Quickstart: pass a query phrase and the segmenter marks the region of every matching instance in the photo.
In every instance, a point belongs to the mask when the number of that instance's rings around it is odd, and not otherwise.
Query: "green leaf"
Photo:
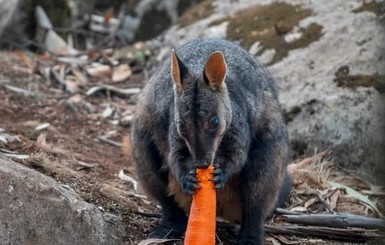
[[[384,217],[378,209],[375,203],[368,198],[368,196],[364,195],[363,195],[350,187],[347,186],[333,181],[326,181],[332,186],[341,189],[345,189],[346,193],[351,196],[357,199],[361,202],[369,206],[374,210],[375,210],[380,217]]]

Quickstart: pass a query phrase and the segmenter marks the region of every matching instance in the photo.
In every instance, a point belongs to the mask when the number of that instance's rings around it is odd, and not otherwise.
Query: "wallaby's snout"
[[[210,166],[212,164],[208,161],[203,161],[205,162],[197,162],[196,165],[197,168],[206,168]]]
[[[197,168],[206,168],[211,165],[213,159],[212,154],[211,146],[207,144],[204,140],[199,140],[195,145],[195,152],[192,153],[194,163]]]

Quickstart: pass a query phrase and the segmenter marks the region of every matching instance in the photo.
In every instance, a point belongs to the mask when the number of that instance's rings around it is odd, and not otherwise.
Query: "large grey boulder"
[[[20,164],[4,158],[0,156],[0,244],[4,245],[17,244],[54,244],[58,245],[93,244],[123,244],[124,227],[121,220],[117,217],[113,215],[101,212],[98,208],[93,205],[83,201],[72,189],[58,183],[54,180],[34,170],[27,168]]]
[[[384,25],[374,13],[366,11],[355,13],[354,9],[359,7],[361,1],[327,1],[322,4],[315,0],[312,8],[316,14],[302,23],[313,21],[323,26],[323,36],[317,41],[305,48],[292,51],[288,57],[270,68],[277,79],[281,91],[280,100],[285,111],[291,114],[291,120],[288,125],[291,139],[304,146],[306,151],[329,149],[333,150],[336,161],[343,166],[356,169],[368,178],[372,178],[374,174],[383,164],[383,151],[385,144],[385,98],[383,94],[373,87],[359,86],[353,88],[337,86],[339,78],[334,74],[343,67],[349,68],[349,76],[363,79],[370,77],[378,82],[384,83],[385,67],[385,38]]]
[[[342,166],[355,169],[370,179],[383,162],[383,151],[385,144],[385,96],[372,83],[380,82],[384,84],[385,66],[385,45],[384,1],[341,0],[284,0],[287,4],[300,5],[305,9],[310,10],[311,14],[300,20],[298,24],[284,35],[286,41],[297,37],[295,30],[303,30],[312,25],[322,27],[320,37],[303,46],[290,50],[286,56],[274,63],[269,63],[276,50],[270,48],[262,53],[257,53],[264,46],[257,43],[248,48],[259,59],[268,65],[279,86],[281,105],[288,117],[289,136],[296,153],[312,154],[316,151],[331,150],[336,161]],[[210,16],[183,27],[176,25],[163,35],[163,46],[175,47],[193,39],[210,37],[219,38],[229,38],[229,21],[220,21],[232,16],[240,11],[260,5],[267,6],[278,1],[268,0],[251,0],[227,1],[217,0],[212,3],[214,10]],[[335,73],[343,67],[350,68],[345,81],[337,81]],[[337,86],[350,81],[362,86]],[[266,29],[255,33],[256,37],[270,30]],[[285,27],[286,23],[276,23],[276,30],[281,26]],[[255,19],[256,24],[261,20]],[[249,33],[254,33],[251,28]]]

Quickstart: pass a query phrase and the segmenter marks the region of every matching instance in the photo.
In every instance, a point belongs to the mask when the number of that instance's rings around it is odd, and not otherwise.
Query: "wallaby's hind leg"
[[[165,197],[171,200],[167,200],[161,204],[162,208],[162,215],[161,224],[153,230],[149,234],[148,238],[180,238],[185,231],[187,223],[187,218],[183,211],[176,204],[172,197]]]
[[[264,138],[260,143],[256,142],[251,146],[247,162],[243,168],[240,177],[241,181],[240,186],[242,206],[242,215],[241,228],[238,239],[238,245],[249,245],[264,244],[264,222],[266,217],[274,208],[277,202],[279,192],[283,183],[286,167],[286,163],[285,165],[287,148],[284,142],[281,143],[276,141],[281,139],[272,137],[272,139]]]
[[[285,204],[285,201],[291,190],[292,185],[291,178],[286,170],[284,180],[281,188],[280,191],[277,203],[275,207],[268,216],[267,219],[268,220],[272,218],[274,214],[275,209],[278,208],[284,208]]]
[[[187,218],[184,212],[175,202],[173,196],[169,196],[167,193],[168,179],[168,174],[161,169],[163,160],[160,155],[158,150],[155,145],[151,140],[148,134],[134,127],[133,134],[133,155],[136,165],[137,173],[141,183],[147,194],[157,200],[160,204],[162,208],[161,224],[151,232],[149,236],[151,238],[179,238],[184,233],[187,223]]]

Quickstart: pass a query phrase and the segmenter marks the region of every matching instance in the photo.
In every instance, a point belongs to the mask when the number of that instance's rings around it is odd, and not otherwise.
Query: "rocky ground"
[[[79,57],[69,59],[67,55],[40,55],[24,52],[1,52],[0,60],[0,189],[7,191],[0,193],[0,240],[5,244],[70,244],[138,244],[159,221],[159,208],[142,194],[137,184],[130,154],[130,121],[134,112],[137,94],[149,76],[156,71],[156,66],[171,48],[197,37],[220,37],[238,41],[269,67],[277,81],[281,92],[280,100],[287,119],[293,151],[293,164],[290,168],[295,187],[287,201],[287,211],[313,214],[341,212],[381,218],[384,210],[380,202],[385,195],[373,174],[379,169],[381,147],[384,141],[382,137],[384,105],[384,54],[380,48],[384,41],[384,9],[380,2],[344,1],[290,1],[275,3],[260,0],[260,5],[246,1],[204,1],[187,11],[177,24],[156,39],[146,43],[138,43],[125,49],[101,50],[86,55],[88,61],[82,63]],[[343,230],[341,237],[334,237],[328,233],[320,235],[325,229],[316,225],[316,234],[297,224],[289,224],[281,213],[267,222],[267,244],[345,244],[355,242],[375,243],[376,231],[351,228]],[[234,244],[237,227],[221,224],[218,229],[217,244]],[[303,233],[288,234],[287,228],[302,230]],[[254,18],[258,25],[247,21]],[[279,19],[285,12],[286,20]]]

